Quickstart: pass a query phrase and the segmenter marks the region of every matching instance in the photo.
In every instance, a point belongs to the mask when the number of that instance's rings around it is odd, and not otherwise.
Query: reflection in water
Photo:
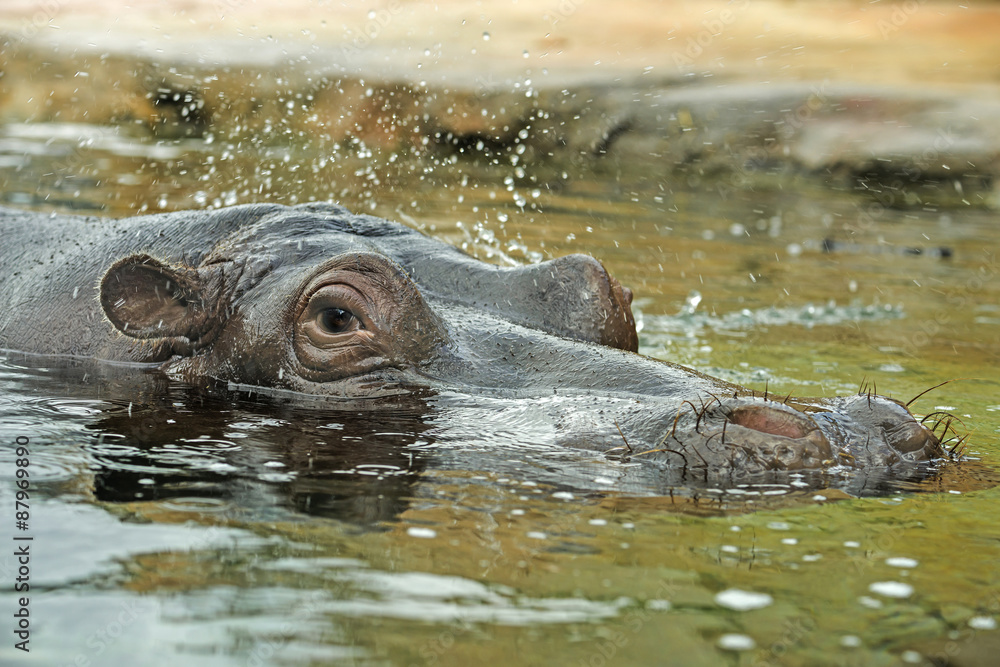
[[[430,493],[414,487],[448,474],[469,477],[488,472],[489,476],[467,481],[473,484],[509,480],[595,500],[610,496],[671,496],[674,510],[701,514],[747,510],[746,502],[773,507],[825,488],[858,497],[909,491],[965,491],[995,484],[997,477],[974,463],[952,464],[934,462],[913,469],[908,478],[891,469],[841,469],[759,474],[736,479],[703,478],[653,462],[577,448],[559,433],[614,398],[557,396],[545,400],[548,409],[538,411],[535,400],[426,394],[375,400],[315,400],[313,406],[296,405],[280,394],[236,392],[216,387],[191,387],[171,381],[156,370],[19,355],[4,361],[6,414],[10,424],[31,424],[32,439],[60,447],[61,457],[40,449],[38,479],[67,482],[78,476],[73,471],[85,465],[97,502],[219,502],[246,522],[305,513],[371,527],[396,519],[415,497]],[[50,431],[35,429],[39,419],[59,425]]]
[[[72,445],[63,461],[48,461],[40,449],[39,477],[44,480],[46,466],[61,465],[67,472],[84,461],[92,474],[95,500],[112,502],[159,501],[196,498],[219,501],[237,510],[244,521],[296,511],[370,526],[395,517],[404,507],[411,488],[425,465],[427,407],[420,397],[374,402],[359,401],[324,409],[300,410],[267,397],[240,398],[221,391],[188,387],[169,381],[158,372],[26,357],[17,362],[22,374],[13,373],[14,364],[7,361],[6,412],[10,419],[28,425],[32,440],[63,445],[65,427],[49,434],[34,427],[38,420],[57,416],[63,422],[72,422]],[[99,402],[77,397],[101,395]],[[63,396],[39,399],[57,392]]]

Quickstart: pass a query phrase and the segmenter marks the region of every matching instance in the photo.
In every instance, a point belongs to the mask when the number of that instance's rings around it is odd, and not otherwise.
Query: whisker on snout
[[[910,405],[926,394],[936,389],[946,385],[952,382],[963,380],[970,380],[976,378],[953,378],[940,383],[929,388],[921,392],[904,404],[908,409]]]
[[[961,457],[966,448],[968,439],[971,435],[971,431],[960,437],[955,436],[956,440],[955,444],[948,450],[949,457],[954,458]],[[943,446],[950,442],[951,438],[949,440],[942,443]]]
[[[629,443],[616,419],[614,422],[617,429],[622,439],[629,454],[633,451]]]
[[[919,420],[922,425],[929,419],[940,416],[944,416],[936,420],[934,430],[943,418],[949,418],[958,421],[964,426],[965,425],[960,419],[945,411],[937,411],[930,413]]]

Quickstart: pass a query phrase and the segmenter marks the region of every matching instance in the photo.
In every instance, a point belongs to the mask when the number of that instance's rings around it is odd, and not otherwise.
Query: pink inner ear
[[[728,416],[728,421],[741,426],[764,433],[796,439],[805,437],[814,428],[809,428],[802,418],[795,415],[763,406],[757,407],[746,407],[735,410]]]

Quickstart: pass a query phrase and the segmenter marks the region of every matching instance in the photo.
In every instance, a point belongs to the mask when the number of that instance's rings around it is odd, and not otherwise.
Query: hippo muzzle
[[[940,457],[943,453],[938,438],[910,414],[902,404],[884,397],[861,395],[853,397],[832,399],[796,400],[795,408],[783,402],[753,396],[739,395],[724,397],[712,394],[708,398],[685,402],[670,424],[660,426],[665,432],[651,449],[638,454],[695,470],[758,472],[807,470],[841,466],[852,468],[914,463]]]

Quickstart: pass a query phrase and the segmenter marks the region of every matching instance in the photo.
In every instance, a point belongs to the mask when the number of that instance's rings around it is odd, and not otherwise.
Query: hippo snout
[[[827,466],[835,462],[833,448],[816,423],[808,415],[800,413],[779,404],[771,404],[739,406],[729,411],[724,417],[723,429],[730,427],[734,432],[728,437],[764,470],[794,470]]]
[[[798,400],[792,405],[757,397],[737,396],[726,398],[711,396],[706,400],[686,401],[656,441],[656,446],[641,454],[655,457],[669,465],[712,472],[740,471],[745,473],[818,469],[841,465],[854,468],[871,465],[886,466],[901,462],[915,462],[944,456],[939,440],[898,402],[881,396],[861,396],[838,399]]]
[[[914,417],[902,403],[888,397],[862,394],[854,396],[829,399],[825,402],[832,407],[832,411],[819,416],[842,438],[846,441],[849,452],[858,465],[891,465],[900,461],[913,462],[941,457],[945,455],[939,439],[926,427]]]
[[[758,472],[772,470],[795,470],[824,467],[835,463],[835,450],[817,423],[809,416],[780,403],[747,397],[719,398],[714,396],[703,402],[686,401],[654,448],[647,453],[662,456],[666,462],[693,470]]]

